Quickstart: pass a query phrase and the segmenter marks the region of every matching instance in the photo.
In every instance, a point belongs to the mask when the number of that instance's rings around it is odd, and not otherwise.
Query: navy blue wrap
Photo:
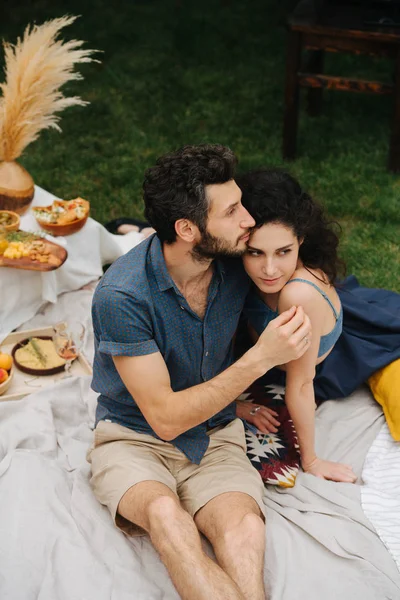
[[[337,289],[343,308],[343,331],[329,356],[318,366],[314,384],[316,398],[323,400],[346,397],[371,376],[376,371],[400,357],[400,294],[382,289],[374,289],[362,287],[354,276],[349,276]]]

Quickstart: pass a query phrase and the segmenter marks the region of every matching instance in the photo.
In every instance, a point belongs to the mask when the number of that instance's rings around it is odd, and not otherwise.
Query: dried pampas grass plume
[[[57,114],[67,107],[88,104],[78,97],[65,97],[59,89],[68,81],[82,79],[81,75],[74,71],[75,64],[95,61],[91,56],[96,50],[81,50],[82,41],[73,40],[64,43],[57,39],[60,30],[74,22],[77,16],[66,16],[46,22],[39,26],[28,26],[21,41],[19,37],[15,45],[4,42],[6,82],[0,85],[2,96],[0,100],[0,161],[15,161],[29,144],[37,139],[41,131],[48,128],[54,128],[61,131],[58,123],[60,118]]]

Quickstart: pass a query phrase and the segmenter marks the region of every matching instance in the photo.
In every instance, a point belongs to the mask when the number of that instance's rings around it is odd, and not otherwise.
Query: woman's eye
[[[253,250],[248,250],[247,253],[249,256],[253,256],[253,257],[257,256],[261,256],[260,255],[259,251]]]
[[[280,257],[281,256],[284,256],[291,252],[291,249],[285,249],[287,250],[283,250],[279,252]]]

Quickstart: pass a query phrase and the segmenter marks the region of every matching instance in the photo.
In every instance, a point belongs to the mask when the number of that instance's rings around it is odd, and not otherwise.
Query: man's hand
[[[265,367],[264,372],[275,366],[285,364],[291,361],[299,358],[309,349],[311,340],[311,325],[309,317],[305,314],[302,307],[292,307],[270,322],[266,328],[262,333],[254,347],[257,352],[258,357]]]

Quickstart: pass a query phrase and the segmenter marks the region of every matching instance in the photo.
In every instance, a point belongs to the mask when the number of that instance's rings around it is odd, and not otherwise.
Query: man
[[[93,300],[95,351],[93,387],[99,394],[94,445],[88,456],[92,466],[92,486],[99,501],[108,507],[117,525],[129,534],[149,534],[181,597],[188,600],[265,599],[263,576],[265,534],[262,479],[247,459],[243,422],[236,417],[234,399],[271,367],[299,358],[310,345],[310,325],[301,308],[294,307],[274,320],[255,345],[233,365],[232,342],[249,284],[238,258],[244,253],[253,219],[241,204],[241,192],[234,180],[236,160],[231,150],[219,145],[188,146],[161,158],[146,173],[144,185],[145,216],[157,233],[114,263],[100,282]],[[218,564],[208,558],[202,549],[199,531],[208,538],[214,549]]]

